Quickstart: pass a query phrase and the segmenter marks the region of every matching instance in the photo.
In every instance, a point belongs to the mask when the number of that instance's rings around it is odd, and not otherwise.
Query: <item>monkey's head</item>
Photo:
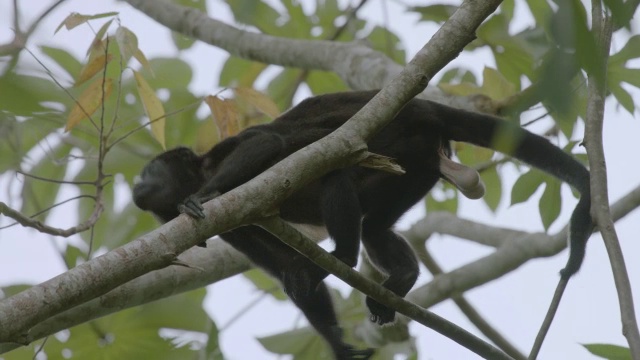
[[[202,168],[202,159],[191,150],[184,147],[180,147],[162,153],[148,163],[143,169],[139,180],[133,188],[133,201],[140,209],[152,212],[161,222],[168,222],[179,215],[178,207],[188,196],[197,192],[203,185],[205,180]]]

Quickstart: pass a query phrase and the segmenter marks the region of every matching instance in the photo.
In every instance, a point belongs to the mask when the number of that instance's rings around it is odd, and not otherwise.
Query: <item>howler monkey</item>
[[[388,276],[382,285],[400,296],[405,296],[418,278],[418,265],[413,252],[404,239],[392,231],[393,224],[413,205],[422,199],[441,177],[452,178],[443,169],[450,153],[449,141],[461,141],[497,150],[542,170],[572,185],[582,194],[570,221],[570,257],[561,275],[567,279],[578,270],[583,260],[586,242],[591,233],[589,173],[583,165],[545,139],[506,121],[487,115],[464,111],[426,100],[412,99],[391,122],[368,142],[370,152],[393,158],[407,172],[401,176],[358,166],[350,166],[332,171],[306,185],[283,202],[280,208],[280,218],[291,223],[323,226],[335,243],[333,255],[353,268],[356,264],[361,240],[371,261]],[[141,181],[133,188],[134,201],[139,208],[152,212],[165,222],[185,212],[194,217],[204,217],[201,204],[246,182],[294,152],[331,133],[357,112],[375,95],[376,91],[328,94],[307,99],[270,123],[252,127],[222,141],[201,157],[186,148],[173,149],[157,156],[142,170]],[[250,224],[222,234],[222,238],[281,281],[286,292],[305,315],[311,324],[327,341],[338,359],[367,359],[372,350],[355,350],[343,341],[330,298],[322,280],[328,275],[325,271],[266,231]],[[367,297],[366,302],[374,322],[384,324],[394,321],[395,312]]]

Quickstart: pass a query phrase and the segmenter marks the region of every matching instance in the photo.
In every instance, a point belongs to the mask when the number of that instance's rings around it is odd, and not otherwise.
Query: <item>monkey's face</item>
[[[152,212],[163,222],[168,222],[179,215],[178,206],[190,195],[195,193],[205,183],[201,168],[201,159],[189,149],[181,147],[162,153],[146,165],[142,171],[139,182],[136,183],[133,189],[133,201],[140,209]]]

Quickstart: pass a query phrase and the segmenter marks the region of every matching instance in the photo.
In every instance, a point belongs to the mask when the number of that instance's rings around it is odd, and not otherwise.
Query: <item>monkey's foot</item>
[[[370,321],[371,321],[379,325],[383,325],[391,323],[395,320],[395,311],[386,306],[381,304],[373,299],[367,296],[366,300],[366,304],[370,312]]]

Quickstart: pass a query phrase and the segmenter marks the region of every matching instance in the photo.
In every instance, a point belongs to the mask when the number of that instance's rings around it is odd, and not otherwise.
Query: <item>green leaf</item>
[[[226,86],[230,87],[232,86],[253,87],[253,85],[258,76],[267,68],[266,64],[251,61],[232,56],[229,57],[223,66],[220,76],[219,83],[220,86]]]
[[[513,17],[515,9],[515,1],[513,0],[504,0],[500,5],[499,10],[500,8],[500,14],[504,15],[510,22]]]
[[[640,57],[640,35],[635,35],[630,37],[624,47],[617,53],[611,56],[608,61],[609,66],[623,66],[628,60]]]
[[[243,273],[244,277],[251,281],[257,288],[263,291],[272,295],[276,299],[280,301],[284,301],[288,299],[288,298],[282,290],[280,284],[270,276],[260,269],[256,268]]]
[[[313,329],[306,327],[275,335],[258,338],[258,341],[270,352],[278,354],[294,354],[294,358],[323,359],[331,359],[333,355],[324,341]]]
[[[510,82],[500,73],[494,69],[488,68],[490,67],[485,67],[483,74],[483,78],[482,93],[486,95],[495,100],[500,100],[508,97],[515,94],[516,92],[515,86]]]
[[[456,67],[449,70],[445,71],[440,79],[439,83],[456,83],[463,82],[473,84],[477,84],[477,80],[475,76],[471,71],[461,68]]]
[[[182,60],[175,58],[153,58],[149,62],[155,76],[144,70],[141,72],[151,87],[155,89],[183,89],[189,86],[193,77],[193,71],[190,65]]]
[[[511,206],[525,201],[529,199],[536,191],[542,184],[544,180],[544,174],[540,171],[535,169],[531,169],[531,170],[519,177],[515,183],[512,189],[511,196]]]
[[[307,77],[306,82],[309,87],[314,95],[338,92],[342,91],[346,91],[349,89],[339,76],[333,72],[330,72],[315,70],[310,72]]]
[[[46,46],[40,46],[40,50],[46,55],[54,61],[58,65],[68,73],[71,78],[75,78],[80,72],[82,65],[74,56],[67,51],[63,49]]]
[[[176,32],[172,32],[171,35],[172,40],[174,44],[178,50],[186,50],[190,48],[195,44],[196,40],[193,38]]]
[[[498,70],[505,79],[518,88],[520,87],[520,78],[524,75],[531,77],[534,63],[534,51],[528,45],[523,37],[513,36],[509,36],[509,20],[507,16],[503,14],[499,14],[493,16],[480,27],[477,32],[478,38],[490,46],[496,60]]]
[[[46,209],[52,206],[58,194],[60,187],[59,183],[52,182],[26,177],[23,184],[21,195],[24,200],[20,211],[29,216]],[[47,153],[27,172],[30,174],[55,181],[64,180],[64,176],[66,172],[69,160],[66,158],[73,146],[61,143],[52,148],[48,149]],[[36,218],[42,221],[46,220],[50,212],[46,212],[36,217]]]
[[[0,295],[0,299],[4,299],[10,297],[19,293],[32,287],[32,285],[22,284],[18,285],[15,285],[7,286],[0,288],[1,292],[2,290],[2,295]]]
[[[300,1],[292,0],[281,0],[281,2],[285,7],[288,13],[289,19],[283,27],[287,29],[290,32],[288,36],[291,36],[291,34],[295,34],[295,37],[310,37],[313,26],[310,20],[311,18],[305,14],[302,6]]]
[[[372,48],[385,54],[397,63],[403,65],[406,63],[406,54],[402,46],[402,42],[398,36],[387,29],[379,26],[375,26],[367,38]]]
[[[494,213],[499,206],[502,195],[502,185],[501,178],[495,166],[482,172],[481,176],[486,188],[485,193],[483,200]]]
[[[547,1],[531,0],[525,0],[535,20],[537,27],[544,26],[552,15],[553,11],[551,7]]]
[[[624,347],[616,345],[608,344],[582,344],[586,349],[594,355],[610,360],[631,360],[632,356],[629,348]]]
[[[208,335],[208,339],[205,347],[201,349],[200,355],[199,359],[212,360],[223,360],[224,358],[220,347],[219,340],[219,330],[214,322],[210,321],[209,323],[210,329],[207,334]]]
[[[227,3],[230,7],[236,21],[243,24],[255,26],[257,28],[262,32],[266,34],[287,36],[291,37],[292,33],[286,34],[281,34],[277,24],[279,23],[280,14],[266,3],[259,0],[226,0]]]
[[[420,13],[421,17],[420,21],[432,21],[438,23],[442,23],[448,20],[451,15],[456,11],[458,7],[453,5],[447,5],[439,4],[437,5],[410,7],[407,10],[411,12],[415,12]]]
[[[64,260],[66,265],[68,269],[72,269],[78,265],[78,260],[82,261],[86,260],[86,256],[85,252],[74,246],[68,243],[64,255]]]
[[[53,110],[46,103],[57,103],[66,106],[70,101],[67,95],[56,85],[48,79],[25,75],[18,75],[14,73],[9,73],[0,78],[0,109],[18,115],[30,117],[34,116],[34,112],[39,112]]]
[[[560,181],[549,177],[546,182],[545,190],[539,201],[539,205],[540,213],[544,228],[548,230],[551,225],[558,217],[560,213],[562,201],[561,194],[561,185]]]

